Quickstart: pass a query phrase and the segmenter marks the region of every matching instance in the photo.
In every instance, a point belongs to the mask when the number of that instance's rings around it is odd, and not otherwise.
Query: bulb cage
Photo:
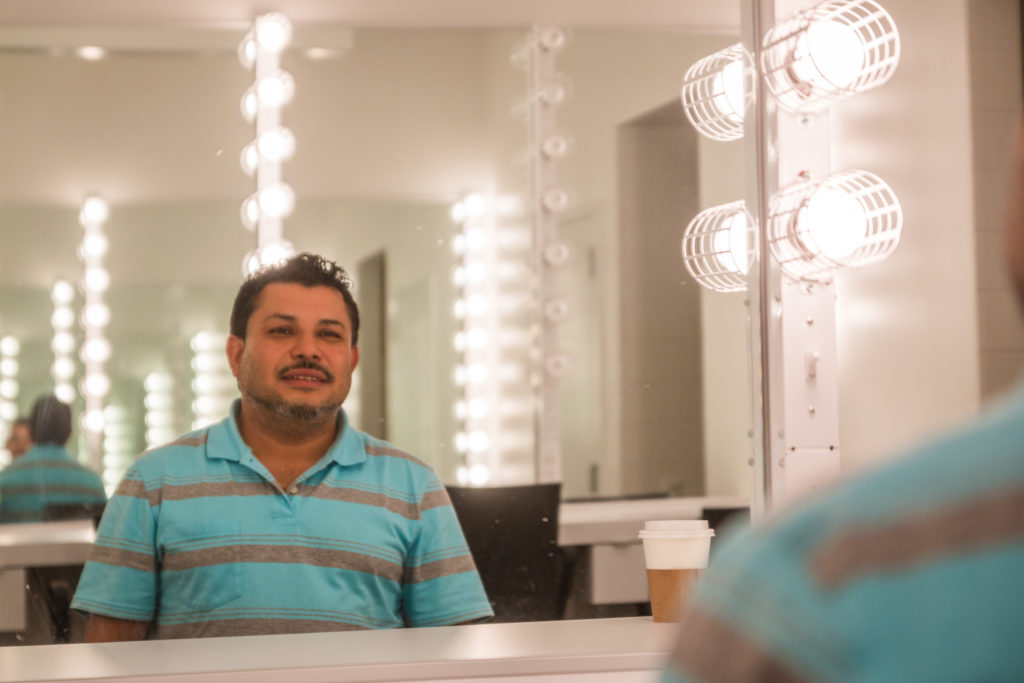
[[[722,141],[736,140],[742,137],[744,116],[752,101],[753,95],[753,71],[750,56],[740,43],[727,48],[701,59],[689,67],[684,75],[681,90],[682,107],[691,124],[702,134],[711,139]],[[741,109],[737,110],[728,95],[725,68],[736,62],[741,63],[742,99]]]
[[[755,235],[754,222],[746,210],[744,201],[740,200],[706,209],[695,216],[684,232],[681,248],[684,263],[691,276],[701,285],[709,289],[721,292],[746,291],[746,273],[752,261]],[[740,215],[745,221],[745,226],[747,260],[742,271],[731,250],[733,222]]]
[[[824,281],[830,279],[833,271],[855,269],[883,261],[898,247],[903,220],[901,207],[895,193],[881,178],[864,170],[851,170],[832,175],[820,180],[800,183],[785,188],[772,201],[768,219],[768,236],[771,252],[786,274],[796,279]],[[806,217],[808,204],[816,193],[823,191],[839,191],[855,201],[864,214],[864,232],[858,245],[842,258],[833,258],[825,254],[820,245],[816,244]]]
[[[763,39],[762,66],[768,87],[783,107],[791,111],[810,112],[823,110],[833,103],[883,85],[894,73],[900,58],[900,40],[896,24],[886,10],[872,0],[829,0],[799,13],[772,28]],[[833,82],[819,63],[820,55],[815,55],[808,46],[808,30],[817,22],[831,22],[852,32],[861,47],[861,64],[850,80],[843,83]]]

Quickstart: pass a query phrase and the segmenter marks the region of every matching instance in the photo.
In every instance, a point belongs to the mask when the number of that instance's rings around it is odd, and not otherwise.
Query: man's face
[[[288,419],[315,421],[335,413],[349,393],[352,373],[358,362],[358,348],[351,344],[351,321],[341,292],[326,286],[305,287],[294,283],[273,283],[266,286],[258,297],[256,307],[248,322],[246,339],[230,336],[227,345],[228,359],[243,398]]]
[[[13,458],[19,457],[30,449],[32,445],[28,425],[23,423],[19,423],[14,425],[5,446]]]

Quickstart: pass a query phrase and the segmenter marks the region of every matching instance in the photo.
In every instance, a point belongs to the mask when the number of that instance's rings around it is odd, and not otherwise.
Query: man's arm
[[[88,643],[145,640],[149,627],[149,622],[134,621],[113,618],[95,614],[90,614],[86,627],[84,641]]]

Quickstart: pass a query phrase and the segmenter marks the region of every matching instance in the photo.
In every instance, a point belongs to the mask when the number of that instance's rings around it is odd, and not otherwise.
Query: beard
[[[307,422],[316,422],[336,415],[342,404],[347,390],[333,394],[318,404],[313,404],[288,401],[272,388],[252,379],[259,376],[256,372],[239,372],[237,383],[241,394],[262,408],[288,420]],[[334,382],[334,375],[321,366],[311,362],[301,362],[278,372],[279,376],[296,369],[314,369],[324,374],[327,382]]]

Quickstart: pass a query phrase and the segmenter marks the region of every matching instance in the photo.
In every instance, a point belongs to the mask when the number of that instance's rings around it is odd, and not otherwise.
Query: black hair
[[[39,445],[56,445],[63,446],[69,439],[72,429],[71,410],[69,406],[61,401],[53,394],[44,394],[35,401],[29,415],[29,428],[33,444]]]
[[[345,270],[330,260],[304,251],[278,265],[265,267],[250,275],[241,286],[235,298],[230,317],[230,333],[245,340],[248,322],[257,306],[259,295],[269,283],[295,283],[306,287],[325,286],[335,289],[343,296],[351,323],[351,344],[356,345],[358,337],[359,321],[358,308],[351,292],[352,282]]]

